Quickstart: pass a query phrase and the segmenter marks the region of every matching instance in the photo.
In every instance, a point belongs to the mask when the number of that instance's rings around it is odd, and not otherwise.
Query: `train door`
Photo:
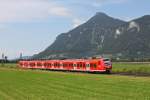
[[[52,69],[52,62],[51,61],[47,61],[47,63],[48,69]]]
[[[27,61],[24,63],[25,68],[30,68],[30,67]]]
[[[29,61],[29,64],[30,68],[34,68],[35,64],[32,60],[30,63]]]
[[[22,61],[20,61],[19,64],[20,67],[24,68],[24,62]]]
[[[42,67],[42,63],[43,62],[39,61],[37,63],[37,68],[41,69]]]
[[[77,62],[77,70],[80,70],[80,64],[81,63]]]
[[[69,70],[73,70],[73,63],[71,62],[69,62]]]
[[[79,62],[80,70],[83,71],[84,71],[84,66],[83,62]]]
[[[47,61],[45,61],[44,64],[43,64],[46,69],[50,68],[49,67],[48,65],[49,65]]]
[[[77,70],[77,66],[76,62],[73,62],[73,70]]]
[[[85,62],[82,62],[83,70],[85,71],[86,70],[86,66]]]
[[[37,61],[34,61],[35,65],[33,68],[37,68]]]
[[[60,69],[63,69],[63,62],[60,62],[59,65]]]
[[[54,62],[52,60],[51,65],[51,69],[54,69]]]
[[[90,71],[90,63],[88,62],[85,63],[86,69],[86,71]]]
[[[67,70],[67,62],[63,62],[63,69],[66,70]]]

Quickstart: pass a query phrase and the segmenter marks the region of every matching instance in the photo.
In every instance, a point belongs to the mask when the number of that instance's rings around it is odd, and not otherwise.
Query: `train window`
[[[54,63],[54,67],[57,67],[59,65],[56,63]]]
[[[58,63],[58,67],[60,67],[61,64]]]
[[[28,66],[28,63],[24,63],[25,66]]]
[[[44,66],[48,66],[48,63],[44,63]]]
[[[72,65],[70,62],[69,67],[73,67],[73,63]]]
[[[90,64],[86,64],[86,67],[90,67]]]
[[[107,61],[112,61],[108,58],[104,58],[103,60],[104,62]]]
[[[90,63],[90,66],[93,67],[93,65],[94,64]]]
[[[83,67],[85,67],[85,63],[83,63]]]
[[[60,64],[60,66],[63,66],[63,64]]]
[[[80,64],[80,67],[82,67],[82,64]]]
[[[37,66],[42,66],[42,64],[41,63],[37,63]]]
[[[48,65],[50,68],[51,64],[52,63],[47,63],[47,67]]]
[[[63,64],[63,67],[66,67],[67,65],[68,64]]]
[[[23,63],[20,63],[20,66],[23,66]]]
[[[97,65],[95,64],[93,64],[96,69]]]
[[[47,66],[47,63],[44,63],[44,66]]]
[[[77,65],[78,64],[73,64],[73,67],[76,67]]]
[[[56,63],[56,67],[58,67],[58,63]]]
[[[35,66],[35,63],[30,63],[30,66]]]
[[[77,67],[79,67],[79,64],[77,64]]]
[[[59,63],[57,63],[57,67],[59,67]]]

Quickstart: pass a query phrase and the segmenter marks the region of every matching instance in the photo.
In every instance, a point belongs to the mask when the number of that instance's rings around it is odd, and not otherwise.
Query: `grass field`
[[[125,73],[139,75],[150,75],[150,62],[144,63],[139,63],[129,62],[131,63],[127,62],[115,62],[117,63],[113,63],[113,71],[112,69],[113,73]]]
[[[72,73],[60,72],[45,71],[35,70],[24,70],[15,68],[16,64],[8,64],[10,65],[1,66],[0,69],[0,100],[150,100],[150,77],[144,77],[126,76],[114,75],[94,74]]]

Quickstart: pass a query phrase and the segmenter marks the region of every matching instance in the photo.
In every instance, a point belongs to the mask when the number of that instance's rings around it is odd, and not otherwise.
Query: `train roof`
[[[70,59],[58,60],[60,59],[56,60],[58,59],[50,60],[21,60],[21,62],[25,62],[23,61],[27,62],[25,61],[33,62],[38,61],[36,62],[43,61],[47,61],[58,62],[62,61],[60,62],[70,62],[75,61],[79,62],[88,61],[92,61],[90,60],[95,61],[102,59],[103,58],[97,58],[95,59]]]

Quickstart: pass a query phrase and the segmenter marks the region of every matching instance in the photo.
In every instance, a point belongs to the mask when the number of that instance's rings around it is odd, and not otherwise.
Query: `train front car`
[[[112,67],[112,63],[110,59],[108,58],[103,58],[104,66],[106,71],[105,72],[107,73],[111,73]]]
[[[95,72],[98,73],[96,72],[101,73],[110,73],[112,68],[112,64],[110,60],[109,59],[101,58],[95,58],[97,59],[93,59],[89,60],[90,66],[90,72]]]

